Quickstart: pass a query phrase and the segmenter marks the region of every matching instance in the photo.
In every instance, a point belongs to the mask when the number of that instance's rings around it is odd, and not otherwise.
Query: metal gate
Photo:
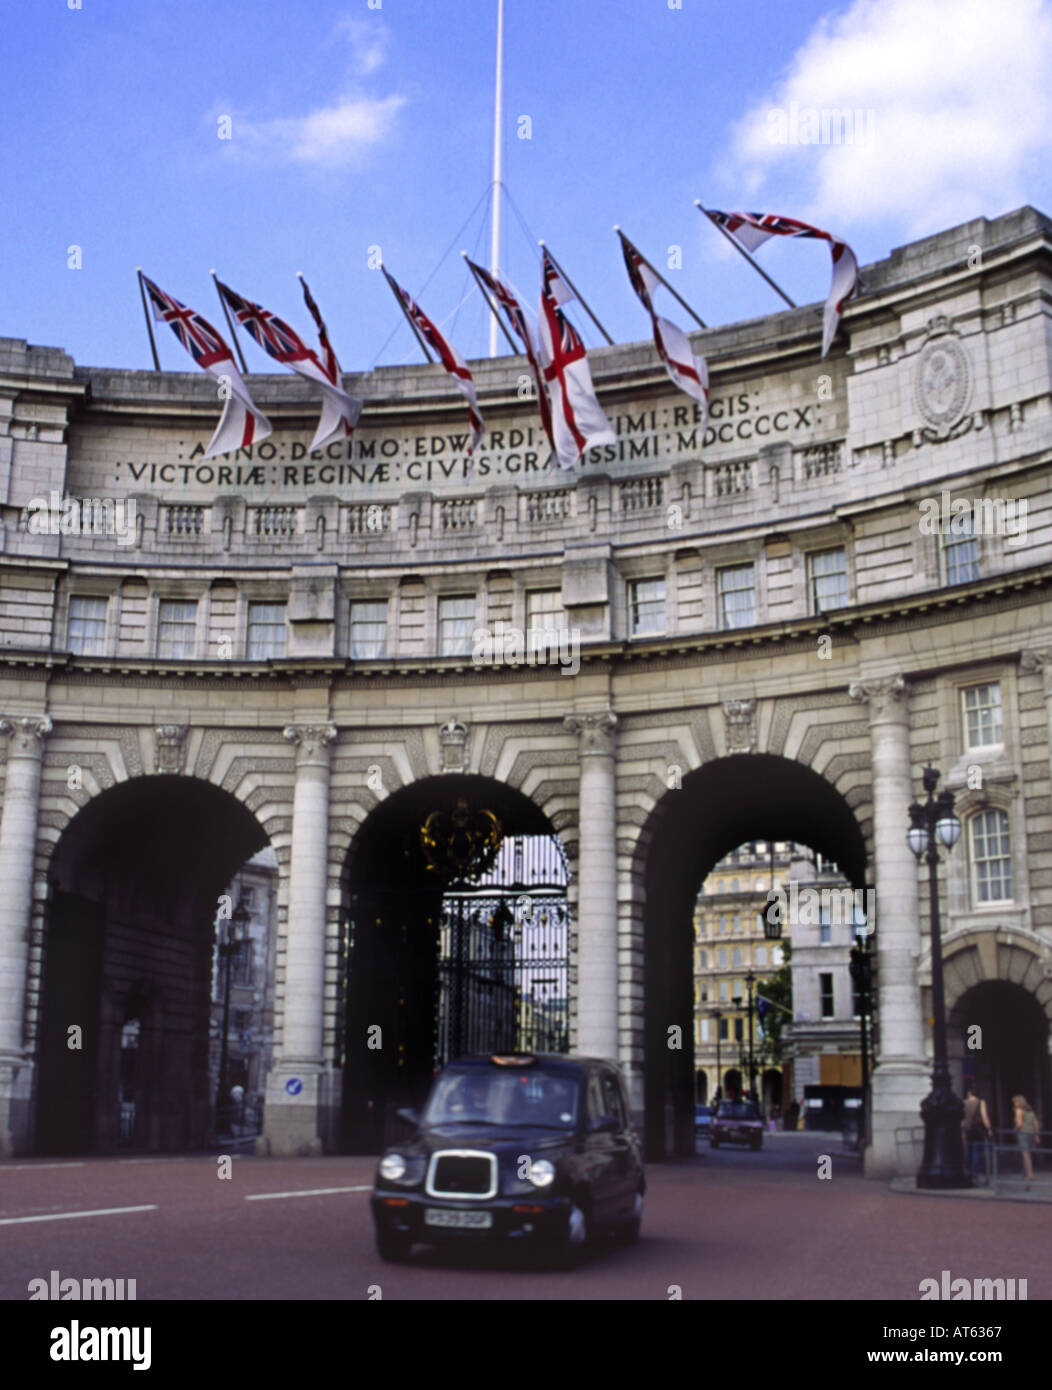
[[[488,1052],[567,1052],[569,1044],[569,1010],[571,921],[566,892],[568,872],[563,848],[554,837],[520,836],[506,839],[492,868],[479,877],[478,884],[453,884],[443,896],[440,928],[435,1030],[435,1067],[439,1067],[457,1056]]]

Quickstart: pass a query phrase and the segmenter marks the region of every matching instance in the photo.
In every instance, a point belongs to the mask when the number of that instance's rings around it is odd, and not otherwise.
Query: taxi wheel
[[[407,1233],[376,1230],[376,1246],[380,1258],[386,1262],[397,1263],[405,1262],[409,1257],[412,1246],[412,1238]]]

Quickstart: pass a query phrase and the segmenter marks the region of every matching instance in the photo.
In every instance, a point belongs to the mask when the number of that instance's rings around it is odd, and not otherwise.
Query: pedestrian
[[[1035,1146],[1040,1144],[1039,1125],[1038,1117],[1023,1095],[1017,1094],[1012,1099],[1014,1110],[1017,1139],[1022,1155],[1022,1164],[1026,1191],[1033,1179],[1033,1162],[1032,1153]]]
[[[962,1138],[965,1144],[969,1171],[974,1179],[980,1174],[980,1165],[985,1179],[987,1165],[985,1161],[985,1145],[992,1137],[992,1130],[985,1100],[978,1097],[973,1082],[967,1082],[962,1123]]]

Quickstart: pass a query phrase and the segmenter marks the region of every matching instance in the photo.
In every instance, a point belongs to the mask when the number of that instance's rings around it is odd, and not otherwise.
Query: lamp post
[[[223,1125],[229,1122],[230,1102],[228,1091],[228,1041],[232,960],[248,937],[248,926],[250,915],[244,904],[241,898],[230,919],[221,918],[218,930],[217,952],[220,960],[225,962],[223,1007],[219,1072],[216,1097],[216,1136],[227,1132]]]
[[[964,1173],[961,1128],[964,1105],[953,1091],[949,1072],[946,1039],[946,1023],[937,873],[939,844],[951,851],[961,834],[961,824],[954,812],[954,795],[946,790],[935,796],[940,773],[930,765],[923,770],[923,784],[928,797],[925,803],[914,802],[909,808],[911,825],[907,835],[908,843],[918,862],[926,858],[929,872],[932,999],[934,1021],[932,1090],[921,1103],[920,1110],[925,1129],[923,1160],[917,1174],[917,1186],[921,1188],[954,1188],[971,1186],[971,1178]]]
[[[722,1081],[720,1039],[721,1032],[720,1025],[724,1016],[722,1011],[718,1008],[715,1010],[716,1032],[717,1070],[716,1085],[713,1099],[716,1104],[722,1099]]]
[[[749,1080],[749,1098],[754,1101],[758,1099],[756,1087],[756,1071],[754,1055],[754,989],[756,978],[750,968],[746,976],[746,982],[748,994],[748,1058]]]

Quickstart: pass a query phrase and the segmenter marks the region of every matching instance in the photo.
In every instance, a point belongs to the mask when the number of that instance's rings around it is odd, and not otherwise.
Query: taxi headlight
[[[389,1181],[397,1181],[405,1175],[407,1166],[404,1157],[397,1153],[393,1153],[384,1156],[381,1160],[379,1166],[379,1172],[381,1177]]]
[[[549,1160],[545,1159],[532,1161],[527,1176],[530,1183],[534,1186],[540,1188],[549,1186],[555,1178],[555,1167]]]

